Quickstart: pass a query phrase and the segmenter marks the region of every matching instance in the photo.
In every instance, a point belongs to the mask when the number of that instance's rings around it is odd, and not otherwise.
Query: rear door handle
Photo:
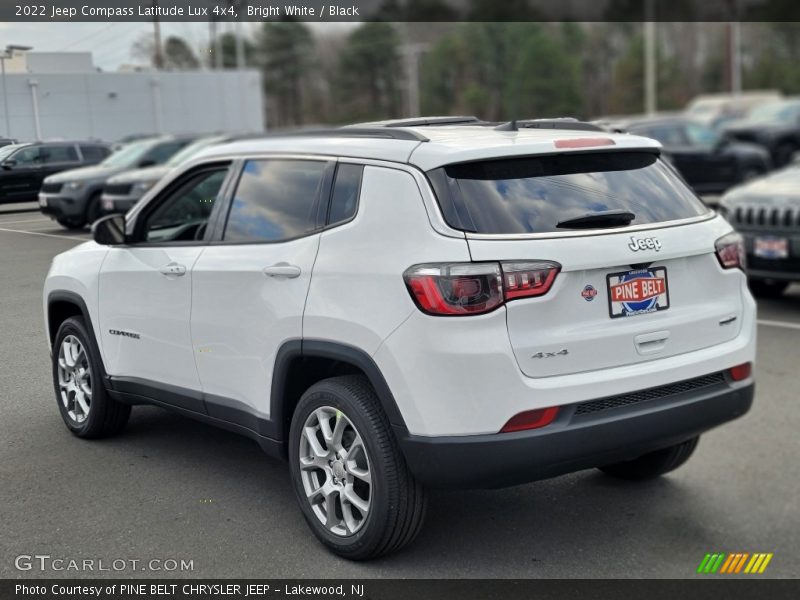
[[[271,266],[269,266],[263,269],[263,272],[266,276],[275,277],[298,278],[301,273],[300,267],[286,263],[278,263]]]
[[[173,262],[159,269],[160,273],[161,273],[167,276],[181,276],[185,275],[186,271],[186,266]]]

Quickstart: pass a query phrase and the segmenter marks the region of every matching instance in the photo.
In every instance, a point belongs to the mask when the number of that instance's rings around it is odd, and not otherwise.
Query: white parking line
[[[41,218],[37,219],[20,220],[8,221],[4,221],[0,220],[0,225],[16,224],[21,223],[47,222],[51,222],[51,219],[47,218]]]
[[[756,321],[760,325],[797,330],[800,330],[800,323],[796,323],[783,321],[763,320],[760,319]]]
[[[61,235],[37,232],[11,229],[0,228],[0,232],[9,232],[49,237],[56,238],[66,239],[77,242],[87,241],[91,238],[86,237]]]

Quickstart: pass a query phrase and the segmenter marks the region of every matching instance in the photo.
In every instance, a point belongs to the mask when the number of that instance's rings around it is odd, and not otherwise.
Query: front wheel
[[[320,381],[309,388],[302,397],[293,415],[289,441],[289,459],[293,486],[303,514],[314,535],[334,553],[351,560],[366,560],[396,551],[413,541],[421,528],[426,508],[426,491],[413,477],[406,464],[373,388],[363,376],[349,375]]]
[[[120,431],[127,423],[131,409],[130,405],[122,404],[109,397],[104,387],[99,353],[97,347],[82,318],[72,317],[65,320],[58,329],[52,351],[52,362],[53,378],[56,400],[63,420],[72,433],[81,438],[97,438],[112,435]]]
[[[789,286],[789,282],[784,281],[764,280],[750,280],[749,286],[753,294],[759,297],[766,298],[779,298]]]
[[[78,218],[57,218],[56,220],[59,225],[66,229],[71,230],[78,230],[83,228],[85,224],[84,221]]]
[[[699,436],[679,444],[666,448],[645,454],[633,460],[600,467],[600,470],[609,475],[620,479],[631,480],[642,480],[653,479],[676,469],[685,463],[692,455],[699,441]]]

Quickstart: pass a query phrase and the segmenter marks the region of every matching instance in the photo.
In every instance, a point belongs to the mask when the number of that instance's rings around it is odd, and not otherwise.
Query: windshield
[[[0,148],[0,161],[4,160],[17,150],[26,146],[28,144],[14,144],[8,145]]]
[[[428,172],[444,216],[450,226],[460,230],[486,234],[523,234],[561,231],[557,226],[559,222],[605,211],[626,211],[634,214],[633,225],[656,223],[699,216],[709,211],[675,173],[652,152],[631,151],[524,157],[451,165]]]
[[[794,102],[778,102],[776,103],[771,103],[759,106],[751,111],[749,116],[752,120],[763,121],[778,121],[783,122],[795,120],[800,116],[800,103]]]
[[[198,153],[203,149],[223,139],[220,137],[214,137],[210,138],[204,138],[196,141],[190,144],[174,155],[165,163],[166,166],[173,167],[178,166],[186,161]]]
[[[692,145],[707,147],[713,147],[720,141],[721,135],[716,131],[703,125],[696,123],[686,123],[685,130],[687,137]]]
[[[112,167],[126,167],[131,166],[142,158],[153,146],[154,142],[151,140],[149,141],[135,142],[124,146],[100,163],[101,166]]]

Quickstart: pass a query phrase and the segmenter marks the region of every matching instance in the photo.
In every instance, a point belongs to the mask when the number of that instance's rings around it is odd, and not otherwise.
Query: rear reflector
[[[516,432],[544,427],[552,422],[558,414],[558,407],[551,407],[549,408],[526,411],[518,414],[513,417],[505,424],[500,433]]]
[[[556,148],[582,148],[604,146],[615,145],[615,141],[610,138],[574,138],[570,139],[555,140],[554,144]]]
[[[752,364],[748,362],[736,366],[730,369],[729,372],[731,379],[735,382],[742,381],[747,379],[751,376],[752,372]]]

